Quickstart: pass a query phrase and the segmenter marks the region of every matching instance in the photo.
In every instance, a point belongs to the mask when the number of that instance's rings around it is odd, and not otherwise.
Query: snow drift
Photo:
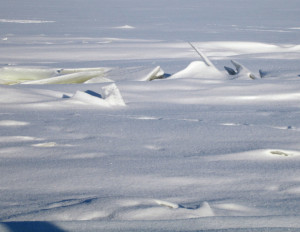
[[[191,63],[185,69],[178,72],[174,74],[170,77],[171,79],[182,78],[193,78],[220,79],[225,77],[220,71],[213,66],[209,66],[205,63],[202,61],[195,61]]]

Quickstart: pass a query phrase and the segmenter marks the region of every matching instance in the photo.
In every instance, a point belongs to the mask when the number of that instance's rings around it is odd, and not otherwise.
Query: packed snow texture
[[[186,0],[145,1],[135,0],[96,1],[64,0],[23,2],[16,0],[3,2],[0,9],[0,177],[0,231],[13,232],[24,231],[187,231],[279,232],[300,230],[300,119],[300,43],[300,6],[298,0],[246,0],[210,1]]]

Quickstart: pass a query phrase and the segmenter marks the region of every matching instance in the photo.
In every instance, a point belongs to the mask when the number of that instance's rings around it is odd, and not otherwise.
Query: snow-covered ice
[[[300,231],[300,92],[300,29],[300,5],[297,0],[227,1],[178,0],[152,1],[129,0],[101,1],[64,0],[23,2],[17,0],[2,2],[0,10],[0,207],[0,231],[208,231],[273,231]]]

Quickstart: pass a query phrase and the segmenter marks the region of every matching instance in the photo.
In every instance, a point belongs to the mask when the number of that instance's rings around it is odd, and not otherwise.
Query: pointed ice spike
[[[211,66],[214,67],[213,63],[209,60],[207,56],[206,56],[199,50],[190,42],[188,42],[190,46],[194,49],[201,58],[203,61],[207,66]]]
[[[107,86],[105,86],[102,88],[104,91],[104,100],[109,104],[112,106],[126,106],[126,105],[120,92],[116,84],[114,83]]]
[[[249,70],[244,66],[232,60],[231,61],[231,62],[235,67],[237,71],[237,74],[244,75],[245,75],[250,78],[253,79],[257,79],[257,77]]]
[[[235,75],[238,73],[233,69],[229,67],[225,66],[224,65],[224,69],[228,72],[229,75]]]
[[[257,77],[252,73],[248,73],[249,78],[253,79],[257,79]]]
[[[159,67],[161,66],[158,66],[150,72],[145,78],[142,79],[146,81],[151,81],[156,79],[160,79],[164,78],[164,71]]]
[[[240,73],[243,68],[243,66],[236,62],[232,60],[231,61],[231,62],[235,67],[237,71],[237,74]]]
[[[263,71],[260,69],[259,72],[260,77],[262,78],[266,77],[267,73]]]

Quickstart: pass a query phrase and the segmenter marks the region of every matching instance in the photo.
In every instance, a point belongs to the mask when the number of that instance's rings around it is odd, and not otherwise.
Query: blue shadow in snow
[[[90,95],[95,97],[102,98],[101,94],[98,93],[91,90],[88,90],[84,92]]]
[[[102,95],[98,93],[91,90],[87,90],[84,92],[90,95],[95,97],[102,98]],[[67,98],[71,98],[71,97],[65,94],[63,94],[62,98],[66,99]]]
[[[43,222],[33,221],[31,222],[1,222],[0,225],[0,230],[4,227],[7,231],[12,232],[66,232],[66,231],[58,227],[52,223],[50,222]]]

